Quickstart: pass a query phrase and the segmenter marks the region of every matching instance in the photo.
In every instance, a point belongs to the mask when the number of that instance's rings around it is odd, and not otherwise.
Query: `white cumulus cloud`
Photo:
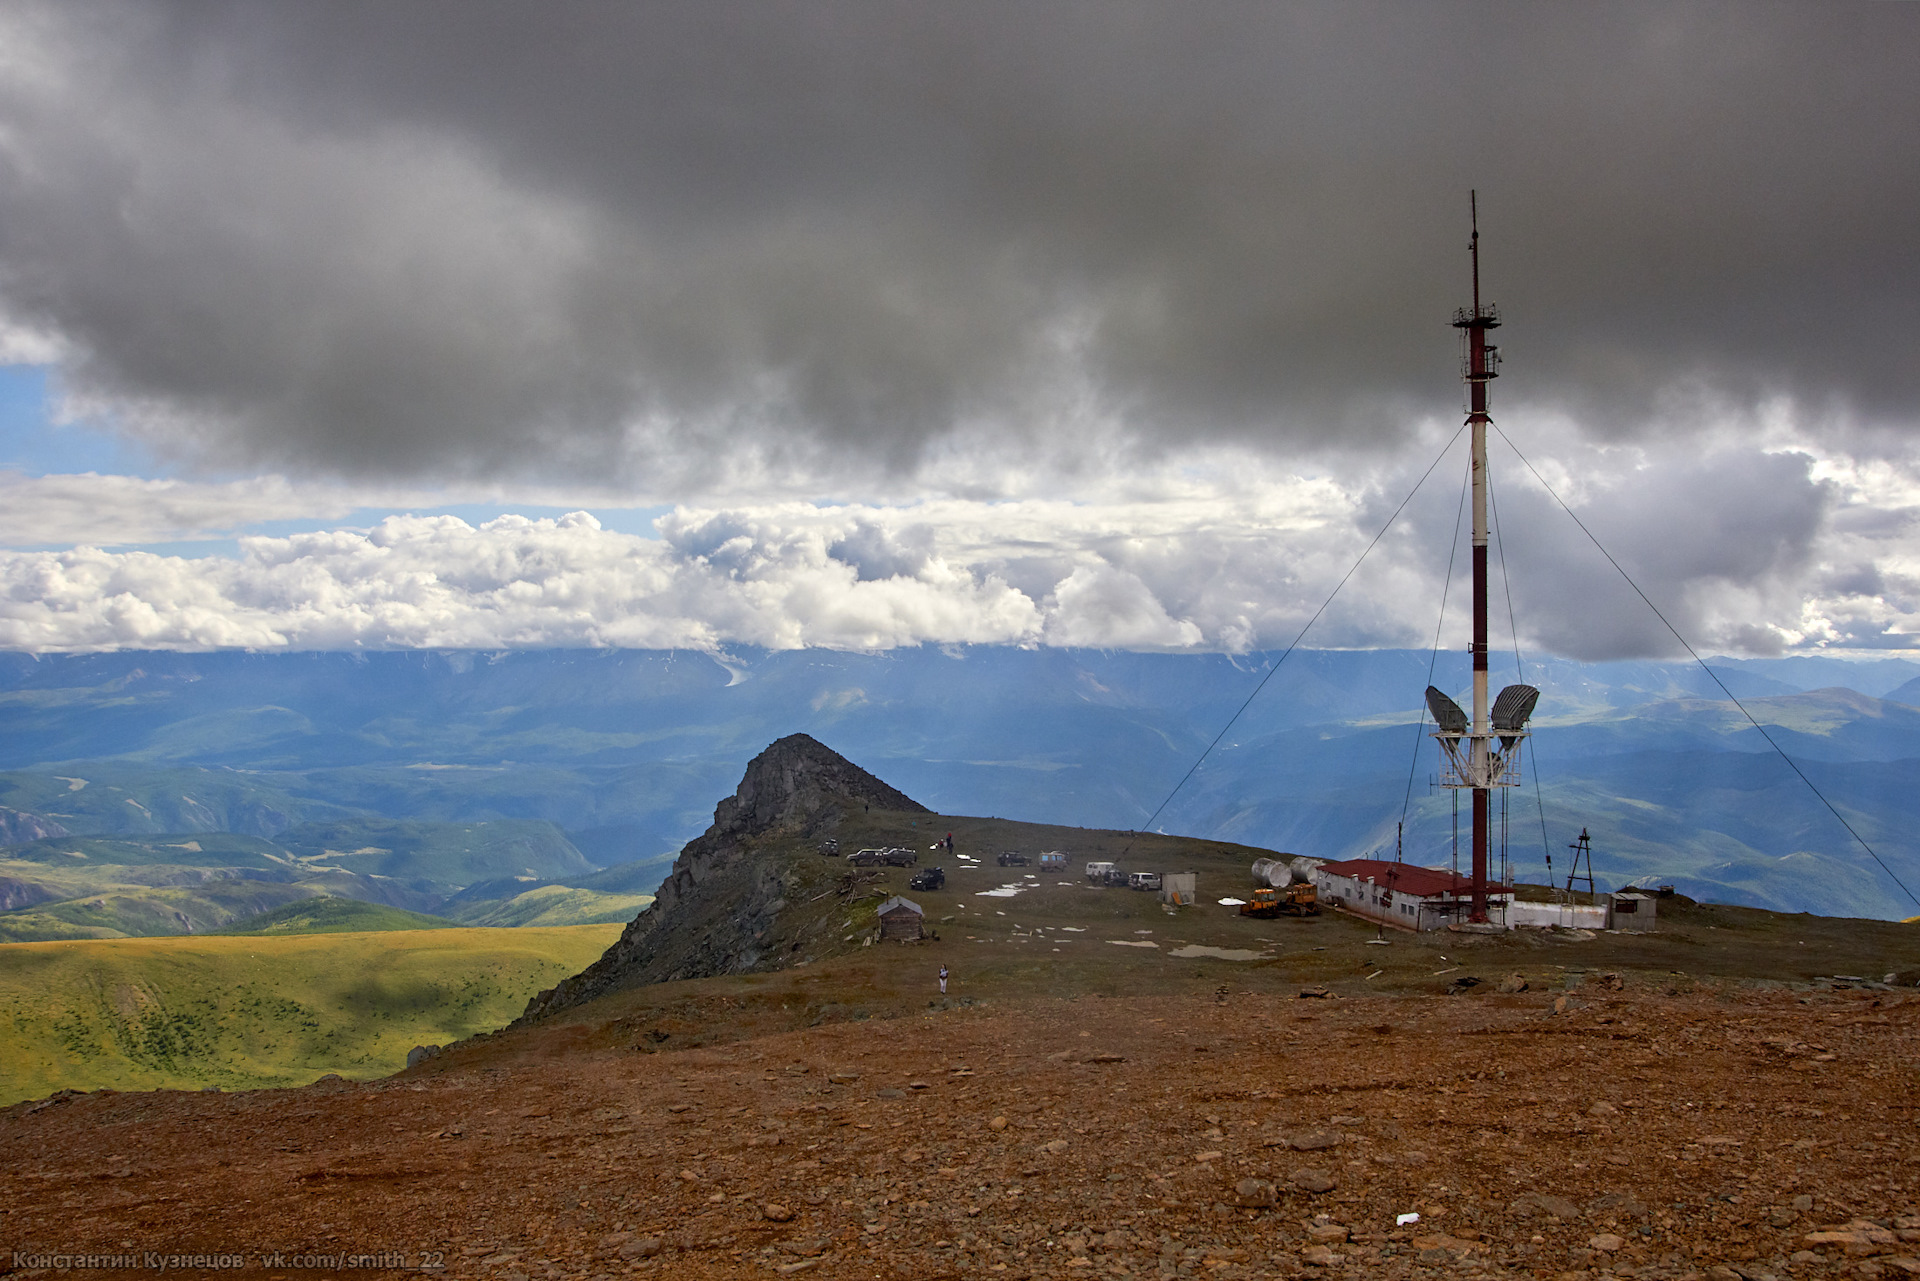
[[[1290,644],[1367,549],[1426,459],[1376,472],[1305,476],[1219,455],[1083,487],[1075,499],[922,497],[890,504],[763,501],[675,509],[653,521],[651,536],[611,529],[585,510],[547,519],[510,514],[476,524],[449,514],[394,514],[369,527],[238,537],[232,554],[189,557],[93,545],[0,551],[0,648],[23,651],[135,648],[251,648],[814,647],[872,650],[919,644],[993,644],[1240,651]],[[1704,448],[1540,449],[1543,468],[1597,533],[1696,646],[1728,652],[1907,647],[1920,631],[1920,469],[1909,463],[1744,444],[1735,434]],[[1496,445],[1499,543],[1493,604],[1503,645],[1509,598],[1526,648],[1590,659],[1675,652],[1670,636],[1537,483]],[[1465,554],[1450,557],[1464,468],[1458,446],[1313,625],[1309,645],[1426,645],[1451,572],[1445,645],[1463,643]],[[183,530],[361,503],[361,496],[274,484],[178,485],[113,476],[6,480],[19,529]],[[134,514],[114,516],[118,496]]]

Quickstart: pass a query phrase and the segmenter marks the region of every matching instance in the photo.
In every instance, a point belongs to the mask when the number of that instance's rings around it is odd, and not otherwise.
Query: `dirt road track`
[[[1877,1276],[1920,1275],[1920,998],[1860,991],[1813,995],[1734,990],[1576,994],[1556,1013],[1552,994],[1316,1000],[1227,992],[1212,1000],[1091,997],[838,1024],[681,1052],[594,1048],[563,1027],[501,1036],[389,1081],[234,1094],[89,1094],[19,1105],[0,1113],[0,1271],[33,1276],[60,1254],[245,1253],[247,1274],[299,1278],[351,1255],[434,1263],[457,1277],[1036,1277]]]

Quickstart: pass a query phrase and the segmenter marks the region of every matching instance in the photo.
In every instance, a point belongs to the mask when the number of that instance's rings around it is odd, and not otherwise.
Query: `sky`
[[[1463,644],[1459,342],[1451,311],[1470,302],[1468,193],[1478,191],[1483,296],[1502,309],[1492,468],[1499,522],[1497,599],[1523,647],[1584,659],[1673,655],[1677,646],[1560,507],[1563,500],[1698,648],[1731,654],[1882,653],[1920,647],[1920,100],[1920,5],[1868,3],[993,3],[583,3],[0,0],[0,648],[8,649],[1028,645],[1242,651],[1291,643],[1399,508],[1399,515],[1307,636],[1321,646]]]

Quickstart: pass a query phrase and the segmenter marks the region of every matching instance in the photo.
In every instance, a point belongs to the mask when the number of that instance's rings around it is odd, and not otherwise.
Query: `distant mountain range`
[[[0,655],[0,837],[48,850],[49,829],[91,839],[231,832],[288,847],[372,851],[337,874],[431,881],[427,898],[386,897],[394,906],[465,916],[542,885],[578,886],[585,894],[644,892],[764,746],[803,730],[937,810],[1098,827],[1141,827],[1263,678],[1276,655],[1175,655],[981,647],[895,650],[883,653],[601,651]],[[1523,670],[1542,691],[1523,787],[1509,797],[1508,854],[1523,880],[1565,874],[1567,845],[1584,825],[1594,837],[1596,874],[1603,885],[1653,877],[1696,897],[1790,910],[1901,918],[1920,910],[1864,852],[1697,665],[1542,661]],[[1451,799],[1428,785],[1436,750],[1415,726],[1432,656],[1416,651],[1301,651],[1289,658],[1153,826],[1164,831],[1336,858],[1392,849],[1405,804],[1405,857],[1429,865],[1451,858]],[[1920,887],[1920,662],[1799,658],[1713,661],[1716,672],[1909,886]],[[432,825],[533,822],[553,835],[552,860],[520,864],[497,849],[483,858],[431,831]],[[1432,683],[1463,692],[1466,655],[1441,653]],[[353,845],[314,833],[384,824],[386,835]],[[405,831],[435,860],[423,872],[395,851]],[[603,888],[584,878],[620,864]],[[1495,686],[1516,678],[1510,657]],[[15,858],[0,875],[23,878]]]

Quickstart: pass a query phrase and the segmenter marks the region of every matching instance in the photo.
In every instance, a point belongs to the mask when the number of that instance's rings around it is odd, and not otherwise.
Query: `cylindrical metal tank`
[[[1312,869],[1321,861],[1301,856],[1287,856],[1279,859],[1265,858],[1257,859],[1252,865],[1251,872],[1256,885],[1282,889],[1290,885],[1310,882]]]

